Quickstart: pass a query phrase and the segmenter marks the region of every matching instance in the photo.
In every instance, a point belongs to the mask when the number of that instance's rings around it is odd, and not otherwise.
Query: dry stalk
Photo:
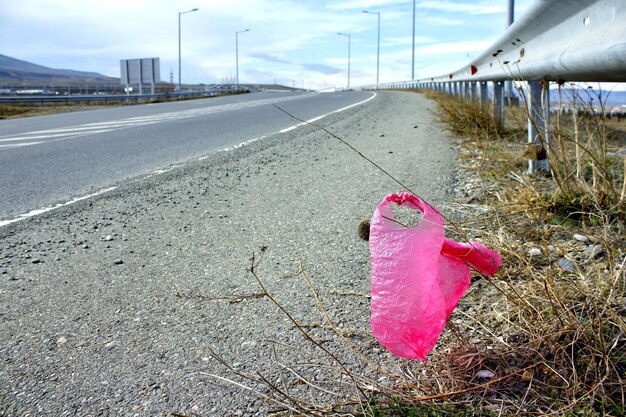
[[[339,358],[316,340],[304,329],[300,325],[293,317],[267,290],[261,279],[259,277],[257,273],[257,269],[262,259],[256,260],[254,252],[251,259],[251,264],[249,271],[253,276],[263,291],[267,296],[287,317],[297,328],[305,338],[329,357],[352,379],[354,386],[361,395],[361,399],[367,399],[368,395],[363,390],[353,375]],[[262,254],[266,251],[262,248]]]

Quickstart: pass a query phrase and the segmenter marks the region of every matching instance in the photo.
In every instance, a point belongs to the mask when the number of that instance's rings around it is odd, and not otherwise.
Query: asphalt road
[[[189,159],[199,157],[274,133],[299,123],[274,107],[274,103],[297,117],[309,120],[371,97],[371,93],[308,93],[264,92],[258,93],[209,99],[113,108],[30,118],[0,121],[0,221],[6,221],[28,212],[64,202],[136,176],[145,175]]]

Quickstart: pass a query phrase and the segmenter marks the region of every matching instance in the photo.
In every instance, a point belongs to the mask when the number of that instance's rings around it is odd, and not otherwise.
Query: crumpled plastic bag
[[[391,353],[404,358],[426,360],[427,354],[433,349],[446,321],[471,283],[470,265],[483,274],[492,276],[501,264],[499,253],[488,249],[479,242],[460,243],[444,238],[444,220],[439,211],[416,196],[404,191],[400,195],[392,194],[386,196],[376,209],[371,220],[369,244],[371,255],[371,324],[373,335]],[[416,226],[408,228],[395,223],[391,203],[407,206],[422,212],[422,219]]]

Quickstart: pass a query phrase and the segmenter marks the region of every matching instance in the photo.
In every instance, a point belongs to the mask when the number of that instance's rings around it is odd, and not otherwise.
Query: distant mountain
[[[66,69],[55,69],[20,60],[0,54],[0,85],[6,85],[31,84],[33,85],[38,84],[43,85],[51,83],[71,84],[77,82],[108,83],[119,82],[119,78],[108,77],[99,73],[79,71]]]

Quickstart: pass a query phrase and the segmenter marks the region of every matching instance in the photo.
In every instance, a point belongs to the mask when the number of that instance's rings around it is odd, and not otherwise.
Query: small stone
[[[370,221],[369,219],[365,219],[359,224],[358,229],[358,236],[362,239],[366,241],[370,240],[369,239],[370,231]]]
[[[88,249],[89,247],[89,245],[85,244],[81,247],[84,249]]]
[[[105,346],[106,349],[111,350],[118,346],[118,342],[116,341],[113,341],[106,343]]]
[[[575,269],[575,264],[570,260],[566,258],[563,258],[559,259],[558,264],[562,269],[567,271],[572,273]]]
[[[601,245],[592,245],[588,247],[587,247],[585,251],[585,254],[588,258],[588,260],[594,260],[600,258],[605,254],[605,250],[603,246]]]
[[[524,381],[530,381],[533,379],[534,373],[533,369],[527,369],[522,375],[521,379]]]
[[[495,375],[492,371],[486,370],[481,370],[477,372],[476,376],[477,378],[486,379],[490,379],[494,377]]]
[[[602,242],[602,240],[597,237],[590,235],[589,234],[588,238],[591,243],[595,243],[597,244]]]
[[[105,235],[107,236],[103,239],[106,241],[112,241],[113,239],[114,238],[110,235]]]
[[[34,264],[38,264],[42,262],[40,259],[36,258],[34,259],[33,259],[30,261]]]
[[[124,261],[120,259],[116,259],[112,262],[116,265],[120,265],[124,263]]]
[[[609,268],[609,267],[608,263],[604,262],[601,262],[597,263],[592,266],[592,270],[599,272],[607,271]]]
[[[531,248],[529,251],[529,256],[534,257],[539,256],[543,254],[543,251],[539,248]]]
[[[62,345],[66,343],[67,343],[67,338],[63,336],[59,338],[56,342],[58,345]]]
[[[589,242],[589,238],[587,236],[580,234],[574,234],[573,237],[573,239],[583,243],[587,243]]]

